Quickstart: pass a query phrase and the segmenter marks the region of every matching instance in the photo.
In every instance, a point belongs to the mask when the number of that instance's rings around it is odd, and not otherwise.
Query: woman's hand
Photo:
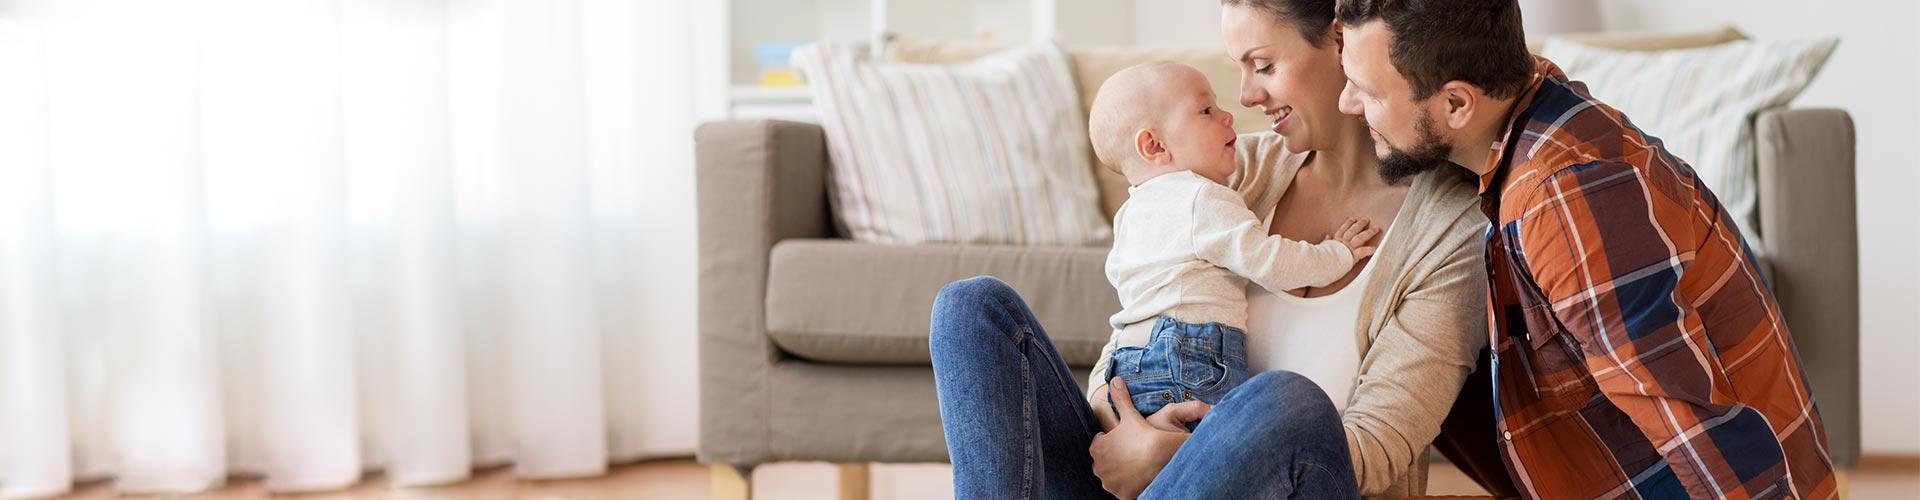
[[[1165,466],[1189,435],[1184,423],[1199,420],[1211,407],[1199,401],[1186,402],[1167,406],[1150,418],[1141,416],[1132,403],[1123,379],[1116,377],[1109,384],[1116,422],[1111,428],[1095,437],[1090,448],[1095,474],[1102,479],[1102,487],[1119,498],[1136,498]]]
[[[1107,403],[1109,386],[1102,386],[1094,391],[1090,401],[1091,408],[1103,433],[1113,430],[1118,424],[1119,420],[1113,409],[1113,405]]]
[[[1211,408],[1210,404],[1198,400],[1183,402],[1165,406],[1163,410],[1147,418],[1148,423],[1158,429],[1175,432],[1187,432],[1186,423],[1199,421]],[[1102,386],[1093,392],[1090,405],[1102,432],[1112,431],[1119,423],[1119,417],[1114,413],[1114,404],[1105,404],[1109,399],[1108,386]],[[1132,410],[1130,398],[1127,405]]]

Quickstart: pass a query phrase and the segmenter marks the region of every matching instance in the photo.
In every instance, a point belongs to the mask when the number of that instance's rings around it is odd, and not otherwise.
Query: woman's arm
[[[1236,168],[1234,173],[1228,177],[1226,187],[1235,191],[1244,199],[1244,205],[1257,213],[1270,214],[1259,209],[1270,208],[1273,201],[1269,196],[1285,189],[1274,189],[1273,183],[1290,183],[1294,174],[1291,169],[1298,167],[1293,160],[1296,155],[1285,149],[1284,137],[1272,132],[1243,133],[1237,136],[1236,151]]]
[[[1103,431],[1112,429],[1114,424],[1118,421],[1117,417],[1113,412],[1110,405],[1105,404],[1108,399],[1107,387],[1108,383],[1107,378],[1112,351],[1116,348],[1120,333],[1117,329],[1110,337],[1109,341],[1104,345],[1094,367],[1090,370],[1087,396],[1088,402],[1093,409]]]
[[[1357,482],[1363,495],[1377,494],[1391,487],[1418,460],[1425,460],[1424,451],[1436,436],[1467,375],[1472,371],[1477,354],[1487,343],[1485,304],[1484,249],[1476,233],[1471,237],[1456,237],[1442,267],[1418,279],[1386,321],[1363,358],[1352,400],[1342,416]],[[1466,216],[1455,224],[1471,223]]]

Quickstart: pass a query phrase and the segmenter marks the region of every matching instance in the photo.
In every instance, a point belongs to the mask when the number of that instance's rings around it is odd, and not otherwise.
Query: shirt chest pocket
[[[1578,406],[1584,406],[1584,399],[1591,397],[1597,389],[1586,366],[1579,342],[1566,329],[1547,304],[1535,303],[1524,307],[1524,319],[1528,333],[1522,342],[1517,343],[1528,374],[1532,379],[1536,395],[1540,398]]]
[[[1511,250],[1520,246],[1516,238],[1518,227],[1510,224],[1502,231],[1490,235],[1488,244],[1492,253],[1498,257],[1489,262],[1490,278],[1497,285],[1504,285],[1505,300],[1519,311],[1516,318],[1510,311],[1503,327],[1509,341],[1500,343],[1498,355],[1512,363],[1516,363],[1527,387],[1515,387],[1514,395],[1554,402],[1553,406],[1564,409],[1582,407],[1595,393],[1596,387],[1587,369],[1579,342],[1554,313],[1551,304],[1530,277],[1530,272],[1524,263],[1525,255]]]

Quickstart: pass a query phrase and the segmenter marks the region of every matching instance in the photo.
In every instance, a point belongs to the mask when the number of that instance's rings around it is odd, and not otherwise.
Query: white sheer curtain
[[[398,486],[459,481],[474,467],[511,462],[522,477],[597,475],[612,461],[691,453],[696,435],[694,349],[690,6],[664,0],[0,0],[0,497],[64,492],[75,481],[111,477],[123,492],[187,492],[218,486],[228,474],[260,474],[274,491],[329,489],[354,484],[365,470],[380,469]]]

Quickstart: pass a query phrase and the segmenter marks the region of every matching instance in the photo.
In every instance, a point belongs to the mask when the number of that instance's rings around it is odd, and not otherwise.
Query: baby
[[[1111,378],[1123,377],[1135,408],[1146,415],[1174,403],[1197,400],[1213,404],[1248,377],[1244,341],[1247,301],[1244,290],[1248,280],[1272,291],[1331,284],[1374,251],[1364,244],[1378,232],[1362,220],[1348,220],[1332,237],[1316,245],[1270,235],[1239,193],[1226,185],[1237,167],[1236,135],[1229,112],[1217,109],[1208,81],[1196,68],[1180,63],[1158,62],[1126,68],[1103,83],[1089,111],[1089,134],[1099,161],[1127,178],[1131,193],[1114,218],[1114,243],[1105,270],[1124,308],[1109,319],[1115,332],[1093,373],[1091,398],[1098,398]]]

